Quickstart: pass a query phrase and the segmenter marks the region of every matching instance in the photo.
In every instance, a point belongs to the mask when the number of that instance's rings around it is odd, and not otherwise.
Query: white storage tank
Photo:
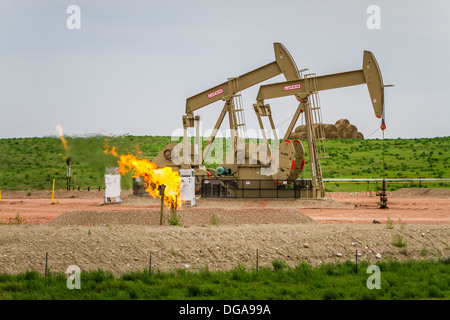
[[[106,168],[105,171],[105,203],[112,202],[112,199],[115,198],[115,202],[122,202],[120,197],[121,191],[121,176],[119,172],[119,168]]]
[[[195,184],[194,169],[180,169],[179,172],[181,178],[182,184],[180,192],[180,197],[182,202],[189,203],[189,204],[194,206],[196,205],[195,192]]]

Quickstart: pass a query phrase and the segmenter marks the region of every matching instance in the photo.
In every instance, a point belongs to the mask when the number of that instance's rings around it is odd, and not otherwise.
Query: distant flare
[[[67,142],[65,139],[63,132],[63,130],[62,126],[58,124],[56,127],[56,129],[58,133],[58,135],[62,142],[65,150],[66,152],[68,151],[68,147]]]

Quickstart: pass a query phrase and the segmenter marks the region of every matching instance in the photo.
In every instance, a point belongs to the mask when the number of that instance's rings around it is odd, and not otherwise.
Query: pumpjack
[[[302,75],[288,50],[280,43],[274,43],[275,61],[237,77],[229,78],[224,82],[187,99],[185,113],[182,118],[184,136],[182,143],[169,143],[153,160],[159,167],[170,166],[176,170],[185,169],[192,169],[196,178],[196,189],[203,195],[208,196],[208,190],[217,196],[246,197],[284,197],[323,198],[325,194],[320,159],[328,157],[318,95],[320,91],[364,84],[367,85],[375,115],[380,118],[384,115],[384,85],[378,64],[373,54],[369,51],[364,51],[362,69],[320,76],[314,74]],[[264,143],[254,145],[246,136],[246,128],[241,91],[281,74],[285,76],[286,81],[261,86],[253,108],[257,117]],[[293,95],[299,104],[283,137],[280,142],[274,123],[270,106],[265,100]],[[210,148],[226,116],[228,115],[231,137],[232,151],[224,157],[224,162],[214,169],[206,169],[204,162]],[[225,102],[203,152],[200,134],[200,116],[193,114],[198,110],[220,100]],[[298,179],[305,166],[305,150],[300,140],[290,140],[289,136],[302,112],[305,118],[311,173],[311,180]],[[272,137],[270,144],[263,123],[264,116],[269,119]],[[188,128],[194,128],[195,132],[193,145],[187,135]]]

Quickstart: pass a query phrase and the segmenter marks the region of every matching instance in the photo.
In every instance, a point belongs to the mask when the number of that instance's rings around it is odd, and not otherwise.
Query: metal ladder
[[[313,185],[322,196],[324,195],[324,188],[323,177],[320,163],[320,159],[328,158],[328,152],[325,137],[325,132],[322,120],[321,110],[319,96],[316,87],[317,78],[315,74],[308,74],[304,76],[306,89],[310,94],[308,95],[307,106],[304,108],[305,112],[305,120],[308,119],[307,126],[309,121],[309,128],[307,128],[308,134],[310,152],[312,180]]]
[[[240,81],[239,77],[234,77],[232,78],[228,78],[228,86],[231,92],[233,92],[232,101],[229,112],[232,119],[232,128],[230,128],[235,130],[237,134],[237,138],[246,139],[246,127],[244,111],[243,107],[242,96],[240,92]]]

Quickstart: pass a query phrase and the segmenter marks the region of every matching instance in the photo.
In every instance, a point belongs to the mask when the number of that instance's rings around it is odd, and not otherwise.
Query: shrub
[[[395,246],[400,248],[408,246],[407,245],[406,241],[404,241],[403,237],[399,234],[397,234],[397,235],[394,239],[392,243]]]
[[[176,209],[171,209],[171,210],[168,217],[168,221],[169,225],[175,226],[180,225],[181,225],[181,216],[177,211]]]
[[[423,247],[420,254],[422,255],[420,256],[426,256],[429,252],[429,251],[424,245]]]
[[[20,225],[25,223],[24,219],[21,217],[19,213],[17,213],[15,218],[9,218],[9,224],[12,225]]]
[[[280,271],[287,268],[288,266],[286,262],[282,260],[277,259],[273,261],[272,264],[274,271]]]
[[[391,221],[390,217],[387,217],[386,228],[391,229],[395,228],[394,227],[392,220]]]
[[[213,213],[211,216],[211,224],[214,225],[218,225],[218,221],[217,216]]]

